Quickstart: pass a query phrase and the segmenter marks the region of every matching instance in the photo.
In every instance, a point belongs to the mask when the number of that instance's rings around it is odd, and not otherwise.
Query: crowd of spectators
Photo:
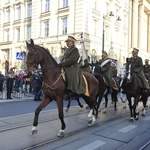
[[[16,68],[15,67],[11,67],[8,71],[6,75],[2,74],[2,71],[0,71],[0,90],[1,94],[5,89],[6,93],[6,98],[8,99],[12,99],[12,94],[15,90],[15,92],[25,93],[29,93],[34,94],[34,99],[35,101],[39,101],[41,100],[43,95],[42,92],[41,88],[42,86],[42,74],[40,73],[35,73],[34,75],[30,76],[29,76],[24,72],[26,71],[20,70],[16,70]]]

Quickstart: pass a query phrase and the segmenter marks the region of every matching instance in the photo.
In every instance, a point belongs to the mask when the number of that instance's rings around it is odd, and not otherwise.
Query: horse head
[[[127,82],[131,82],[134,78],[135,80],[136,74],[134,70],[134,67],[131,59],[128,58],[128,60],[126,66],[126,74]]]
[[[36,70],[37,69],[41,59],[39,54],[38,53],[37,47],[34,43],[33,39],[31,39],[29,44],[26,40],[27,51],[26,60],[26,68],[25,66],[26,70],[26,71],[28,75],[32,75],[32,72]]]

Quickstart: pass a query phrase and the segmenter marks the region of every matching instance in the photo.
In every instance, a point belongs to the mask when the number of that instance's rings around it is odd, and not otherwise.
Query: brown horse
[[[37,133],[37,129],[39,114],[43,108],[47,106],[48,104],[54,100],[56,101],[58,109],[58,112],[59,118],[61,122],[61,128],[56,136],[60,136],[59,137],[64,135],[64,130],[66,127],[66,125],[64,121],[63,104],[64,94],[65,96],[66,85],[62,77],[62,72],[60,67],[58,67],[58,64],[49,52],[48,50],[40,46],[34,44],[34,41],[31,39],[30,43],[26,42],[27,48],[26,62],[27,66],[27,73],[31,75],[34,70],[34,68],[40,65],[43,77],[43,84],[42,89],[45,95],[45,96],[36,110],[35,113],[32,131],[32,135]],[[89,119],[88,123],[90,127],[92,125],[93,125],[95,121],[94,110],[98,111],[96,108],[96,96],[98,91],[98,87],[99,85],[98,81],[92,74],[88,73],[83,73],[86,78],[88,85],[89,90],[89,94],[90,96],[81,95],[82,99],[83,98],[90,108],[90,111],[88,115]]]

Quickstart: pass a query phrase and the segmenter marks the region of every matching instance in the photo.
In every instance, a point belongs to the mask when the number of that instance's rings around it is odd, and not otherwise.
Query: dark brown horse
[[[98,62],[94,63],[91,64],[92,68],[92,72],[93,74],[99,82],[99,88],[97,101],[98,105],[97,103],[97,109],[101,108],[100,107],[101,102],[103,97],[105,98],[105,108],[103,112],[106,113],[106,110],[108,102],[108,98],[109,90],[111,90],[111,94],[112,102],[114,102],[114,110],[117,111],[117,98],[118,90],[108,87],[106,83],[102,74],[101,73],[101,69],[98,63]],[[96,116],[98,115],[97,113]]]
[[[139,115],[138,106],[139,101],[142,100],[143,104],[143,114],[141,115],[145,116],[146,112],[146,105],[149,94],[149,90],[145,91],[140,87],[138,80],[138,78],[134,70],[134,67],[131,61],[130,60],[129,58],[128,61],[126,65],[127,70],[126,71],[126,75],[124,79],[121,87],[122,87],[124,93],[125,93],[129,103],[130,115],[130,121],[137,120],[139,119]],[[133,104],[132,101],[132,97],[133,99]]]
[[[64,97],[66,88],[66,85],[62,77],[61,67],[59,69],[58,64],[49,52],[48,50],[40,46],[34,44],[34,41],[31,39],[30,45],[28,42],[26,42],[27,48],[26,62],[27,66],[27,70],[28,74],[32,74],[32,70],[33,72],[35,70],[33,69],[39,65],[41,66],[41,68],[43,76],[43,84],[42,89],[45,95],[45,96],[40,104],[37,108],[35,112],[34,121],[33,123],[32,134],[36,134],[37,133],[37,129],[39,114],[43,108],[47,106],[48,104],[54,100],[56,101],[58,109],[58,112],[59,118],[61,122],[61,128],[58,133],[57,136],[63,136],[66,125],[64,121],[63,102]],[[88,73],[83,73],[86,78],[88,85],[89,90],[89,94],[90,96],[81,95],[82,99],[83,98],[90,108],[90,111],[88,115],[89,119],[88,123],[90,127],[92,125],[93,125],[95,121],[95,117],[93,114],[94,108],[97,112],[96,107],[96,95],[98,91],[98,88],[99,84],[97,80],[92,74]]]

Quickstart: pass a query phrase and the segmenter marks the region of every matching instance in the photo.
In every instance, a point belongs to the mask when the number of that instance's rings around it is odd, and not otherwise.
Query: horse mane
[[[58,65],[57,61],[56,61],[52,55],[51,56],[50,52],[48,48],[41,47],[43,46],[35,45],[36,46],[40,48],[46,52],[51,58],[54,64],[57,65]]]

